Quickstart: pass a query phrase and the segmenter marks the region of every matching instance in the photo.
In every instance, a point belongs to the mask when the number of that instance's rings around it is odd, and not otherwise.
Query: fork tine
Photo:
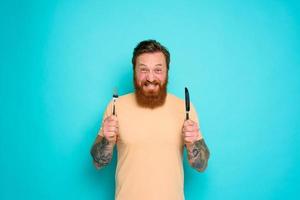
[[[114,88],[113,98],[118,98],[118,94],[117,87]]]

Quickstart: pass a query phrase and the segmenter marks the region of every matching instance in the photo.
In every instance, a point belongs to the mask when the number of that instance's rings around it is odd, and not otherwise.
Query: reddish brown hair
[[[142,41],[136,46],[134,50],[132,59],[133,69],[135,69],[136,60],[138,56],[144,53],[150,53],[161,52],[164,54],[166,61],[167,66],[167,70],[169,70],[170,57],[170,53],[169,53],[168,49],[155,40],[146,40]]]

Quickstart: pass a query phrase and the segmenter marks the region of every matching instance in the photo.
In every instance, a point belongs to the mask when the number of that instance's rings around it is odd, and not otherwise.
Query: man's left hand
[[[202,139],[202,135],[200,131],[197,123],[189,119],[190,120],[186,120],[183,125],[182,132],[184,141],[184,145],[185,144],[188,146],[192,145],[193,143],[201,139]]]

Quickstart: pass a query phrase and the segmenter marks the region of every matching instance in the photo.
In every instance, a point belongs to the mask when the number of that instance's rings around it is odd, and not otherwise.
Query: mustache
[[[141,84],[146,86],[150,84],[157,85],[161,85],[161,82],[156,80],[151,81],[145,80],[147,81],[142,81],[142,83]]]

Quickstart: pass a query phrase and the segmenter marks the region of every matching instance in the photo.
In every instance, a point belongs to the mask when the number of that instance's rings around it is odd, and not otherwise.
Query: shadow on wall
[[[197,195],[197,199],[205,199],[205,196],[207,192],[208,178],[209,178],[207,174],[207,169],[203,172],[199,172],[191,167],[188,161],[187,156],[186,149],[184,149],[183,168],[184,166],[184,188],[185,198],[188,199],[193,199],[196,193]],[[208,166],[209,168],[209,163]]]
[[[95,192],[101,195],[101,199],[114,199],[115,191],[115,174],[117,162],[117,152],[116,147],[114,150],[113,159],[111,163],[107,166],[99,170],[94,167],[92,162],[92,158],[90,154],[90,150],[94,142],[97,133],[101,123],[103,119],[99,119],[99,114],[97,114],[93,120],[92,126],[87,129],[87,133],[85,133],[84,145],[85,147],[84,152],[85,150],[87,159],[84,159],[83,167],[84,173],[84,177],[87,177],[90,187],[100,192]],[[122,95],[133,92],[133,75],[132,66],[128,66],[121,68],[125,70],[122,70],[115,73],[116,77],[111,77],[111,84],[107,84],[112,88],[117,87],[119,95]],[[95,110],[101,110],[100,116],[103,116],[105,110],[108,102],[110,101],[109,98],[102,100],[102,108],[95,108]]]
[[[94,167],[92,158],[90,154],[90,150],[95,140],[99,127],[99,123],[103,119],[94,119],[93,127],[89,128],[85,134],[84,145],[85,158],[83,160],[82,167],[83,177],[85,177],[88,186],[97,196],[101,196],[101,199],[114,199],[115,187],[115,172],[117,160],[117,153],[115,148],[112,162],[107,166],[99,170]],[[100,110],[104,110],[104,108]]]

